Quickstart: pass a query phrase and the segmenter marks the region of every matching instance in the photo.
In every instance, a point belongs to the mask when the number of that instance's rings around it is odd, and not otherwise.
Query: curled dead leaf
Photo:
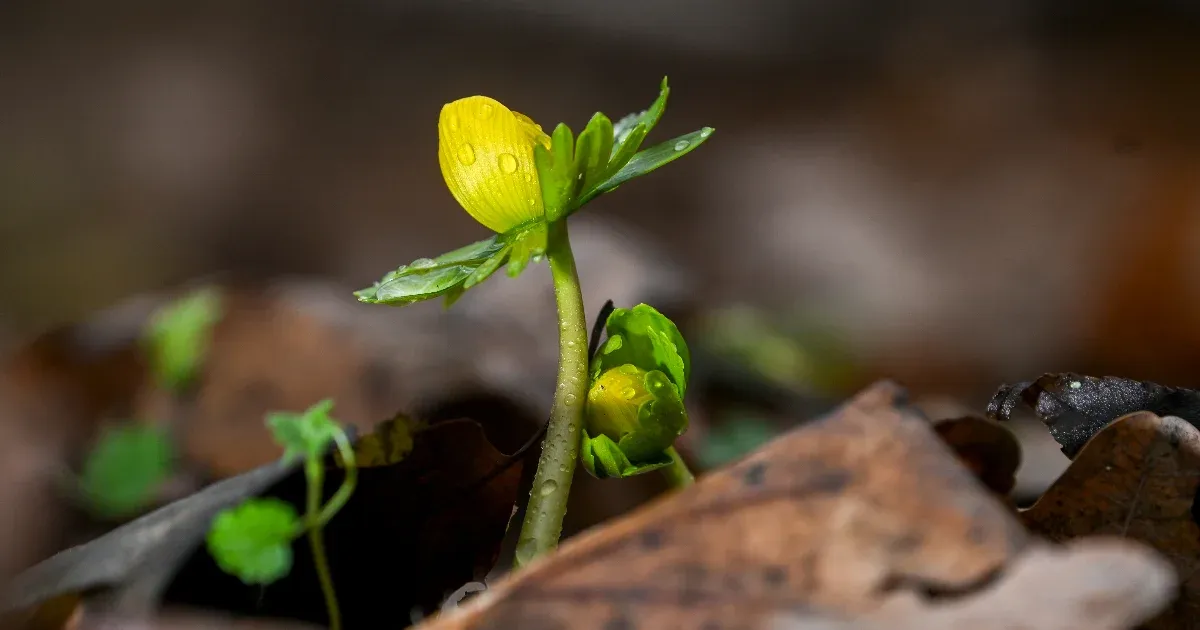
[[[1009,495],[1016,483],[1015,474],[1021,463],[1021,446],[1011,432],[994,422],[973,415],[936,422],[934,430],[958,456],[961,463],[995,494],[1004,497]]]

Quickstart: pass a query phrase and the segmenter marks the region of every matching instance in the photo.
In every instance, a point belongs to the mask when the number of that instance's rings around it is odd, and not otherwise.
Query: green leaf
[[[329,415],[335,403],[330,399],[325,399],[315,404],[303,413],[275,412],[268,414],[266,422],[271,431],[276,442],[285,449],[284,457],[308,459],[319,458],[324,452],[327,445],[342,430],[334,419]]]
[[[618,445],[607,436],[603,435],[592,437],[584,430],[580,451],[582,464],[589,473],[598,479],[613,478],[625,478],[670,466],[673,462],[666,452],[661,453],[661,457],[636,464],[629,460]]]
[[[302,525],[296,510],[288,503],[275,498],[251,499],[238,506],[224,510],[215,517],[206,538],[208,551],[222,570],[241,579],[246,585],[267,585],[287,575],[293,563],[292,540],[302,532]]]
[[[648,372],[657,370],[665,374],[674,385],[681,401],[685,394],[690,371],[690,355],[685,341],[674,323],[649,305],[640,304],[631,309],[617,308],[609,317],[605,327],[609,337],[593,361],[593,383],[604,372],[623,365],[630,364]]]
[[[355,296],[363,303],[402,306],[462,291],[483,281],[507,259],[511,249],[511,242],[507,235],[496,235],[488,239],[483,240],[431,259],[422,258],[389,273],[371,287],[355,292]]]
[[[120,519],[137,513],[152,503],[156,489],[170,475],[173,450],[165,431],[157,427],[139,424],[132,424],[107,429],[89,454],[83,468],[80,484],[81,493],[90,510],[102,518]]]
[[[221,317],[221,296],[216,288],[204,287],[176,300],[156,312],[151,318],[145,334],[145,342],[148,347],[153,371],[160,386],[171,391],[178,391],[186,386],[193,380],[205,358],[211,339],[212,330]]]
[[[572,207],[578,181],[574,158],[575,152],[575,141],[572,130],[564,123],[560,123],[555,129],[551,137],[551,148],[548,152],[542,145],[536,145],[534,149],[535,165],[538,170],[539,180],[543,195],[544,211],[547,221],[553,221],[565,216]]]
[[[611,155],[615,157],[617,153],[627,148],[631,149],[630,155],[636,152],[645,136],[655,127],[665,111],[669,90],[667,77],[664,77],[660,85],[660,92],[657,98],[647,110],[625,116],[614,126],[614,144],[611,150]],[[639,123],[645,128],[640,137],[632,136],[634,130]]]
[[[537,262],[544,256],[547,244],[547,227],[545,222],[539,222],[525,227],[521,230],[510,233],[512,241],[512,247],[506,272],[511,277],[516,277],[527,267],[530,262]]]
[[[613,127],[611,122],[604,114],[597,112],[592,118],[576,142],[574,164],[577,181],[576,191],[585,190],[609,178],[607,171],[613,144]]]
[[[629,180],[646,174],[689,153],[709,138],[714,130],[708,126],[697,131],[676,138],[642,151],[638,153],[605,181],[581,197],[577,204],[582,205],[597,196],[611,191]]]

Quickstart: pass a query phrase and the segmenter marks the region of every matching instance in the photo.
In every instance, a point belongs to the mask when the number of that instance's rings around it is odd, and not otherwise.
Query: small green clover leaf
[[[171,444],[164,430],[140,423],[106,429],[85,461],[80,482],[80,490],[84,500],[92,512],[103,518],[118,519],[133,515],[145,508],[153,501],[155,490],[170,474],[173,454]]]
[[[312,459],[320,457],[329,443],[342,431],[335,420],[329,415],[334,405],[333,399],[326,399],[317,403],[303,413],[275,412],[268,414],[267,423],[276,442],[285,448],[284,458]]]
[[[208,551],[223,571],[239,578],[247,585],[267,585],[287,575],[293,563],[292,540],[302,533],[303,527],[300,518],[291,504],[275,498],[261,498],[247,501],[235,507],[224,510],[215,517],[206,539]]]
[[[212,329],[221,317],[221,296],[215,288],[207,287],[195,291],[163,307],[152,316],[146,331],[145,342],[149,349],[153,371],[161,387],[177,392],[188,385],[195,376],[206,355],[211,338]]]
[[[645,371],[658,370],[667,376],[674,385],[681,401],[685,394],[690,371],[690,355],[687,345],[675,324],[651,306],[640,304],[631,309],[617,308],[610,314],[606,323],[607,339],[592,362],[592,381],[596,380],[602,373],[622,365],[631,364]]]

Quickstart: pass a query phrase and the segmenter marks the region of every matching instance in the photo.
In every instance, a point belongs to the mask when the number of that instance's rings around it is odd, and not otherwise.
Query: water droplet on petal
[[[457,115],[452,114],[448,119],[448,125],[451,131],[459,131],[459,120]]]
[[[527,171],[523,173],[523,178],[526,183],[532,182],[532,174]],[[533,201],[531,198],[530,202],[533,203]]]
[[[676,142],[674,146],[674,151],[681,151],[685,149],[689,146],[689,142],[685,140],[681,140]]]
[[[494,108],[490,103],[483,103],[480,109],[480,118],[488,118],[493,114]]]
[[[548,496],[558,490],[558,485],[556,481],[552,480],[547,480],[543,482],[540,488],[540,494],[543,496]]]
[[[501,170],[508,175],[516,172],[518,165],[516,157],[509,153],[501,153],[498,157],[498,163]]]
[[[476,159],[474,148],[469,143],[465,143],[459,148],[457,156],[461,163],[468,166],[473,164]]]
[[[635,389],[631,387],[628,387],[622,390],[621,395],[625,400],[631,400],[636,397],[637,393]]]
[[[528,201],[528,205],[532,207],[536,205],[536,200],[532,198],[530,198],[526,201]]]

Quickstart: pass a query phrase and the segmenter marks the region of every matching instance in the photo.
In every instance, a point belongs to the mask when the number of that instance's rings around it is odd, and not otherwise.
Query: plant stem
[[[334,439],[341,456],[345,473],[343,482],[337,491],[324,506],[309,525],[310,528],[321,528],[346,504],[356,487],[357,471],[354,450],[344,432],[340,430],[334,433]]]
[[[691,485],[696,481],[693,475],[674,447],[673,446],[666,449],[673,462],[671,466],[661,469],[663,475],[674,488],[683,488]]]
[[[587,383],[588,354],[587,325],[574,257],[570,246],[566,221],[561,219],[548,225],[547,255],[552,275],[560,327],[560,360],[556,391],[543,445],[515,555],[515,566],[520,567],[556,547],[560,536],[581,438]]]
[[[314,525],[309,527],[307,532],[313,556],[314,563],[326,604],[331,630],[341,630],[340,613],[323,542],[321,525]],[[319,517],[320,505],[323,492],[323,463],[317,458],[308,458],[305,463],[307,482],[307,494],[306,517],[311,522],[315,522]],[[347,478],[349,478],[349,468]]]

